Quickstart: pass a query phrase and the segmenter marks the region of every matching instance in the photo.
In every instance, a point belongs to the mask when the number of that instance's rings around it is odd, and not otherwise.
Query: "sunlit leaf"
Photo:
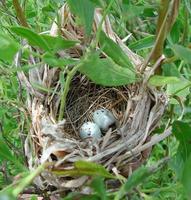
[[[94,13],[94,3],[89,0],[67,0],[67,4],[68,3],[71,10],[75,15],[79,17],[82,23],[85,27],[86,33],[89,35],[91,33],[93,21]]]
[[[147,49],[153,47],[155,39],[155,36],[150,36],[146,37],[130,44],[128,47],[133,50],[135,51],[139,51],[145,49]]]
[[[134,68],[129,58],[128,57],[120,47],[119,45],[114,42],[114,41],[107,37],[105,33],[103,32],[101,32],[100,37],[100,41],[101,49],[116,63],[122,67],[124,67],[128,68],[132,70],[134,70]]]
[[[172,84],[179,83],[180,81],[180,79],[176,77],[168,76],[170,77],[166,76],[155,75],[153,76],[149,79],[149,84],[153,85],[154,86],[162,86],[168,84]]]
[[[96,163],[89,162],[85,161],[77,161],[76,163],[75,161],[74,167],[73,169],[65,170],[55,170],[57,169],[52,170],[53,173],[57,175],[72,176],[88,175],[91,176],[99,176],[109,178],[116,178],[116,177],[109,173],[103,166]]]
[[[88,78],[97,84],[103,85],[106,86],[116,86],[125,85],[136,82],[136,74],[127,68],[122,67],[113,62],[112,59],[108,58],[100,59],[98,55],[96,54],[92,54],[94,55],[90,55],[86,61],[83,64],[80,69],[79,69],[81,73],[85,74]]]
[[[5,62],[9,62],[9,63],[13,62],[14,57],[17,52],[18,51],[20,47],[18,43],[16,42],[6,34],[4,34],[0,33],[0,59],[4,60]]]
[[[37,46],[41,48],[46,51],[49,51],[50,49],[47,42],[38,34],[27,28],[21,27],[11,27],[11,31],[12,31],[23,38],[27,39],[30,45],[35,46]]]
[[[63,39],[62,37],[58,36],[54,37],[49,35],[45,35],[43,34],[39,36],[41,36],[41,38],[43,38],[45,40],[49,47],[49,48],[55,52],[59,50],[63,50],[74,46],[78,43],[79,43],[79,41],[75,41]]]

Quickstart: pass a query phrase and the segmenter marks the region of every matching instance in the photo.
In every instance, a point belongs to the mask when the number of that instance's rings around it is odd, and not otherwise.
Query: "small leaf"
[[[97,84],[103,85],[106,86],[118,86],[125,85],[136,82],[137,79],[136,78],[135,73],[130,70],[127,68],[125,68],[121,67],[113,62],[112,59],[108,58],[106,58],[100,59],[98,55],[96,54],[92,54],[94,55],[90,55],[86,61],[84,62],[79,70],[80,72],[84,74],[91,80]]]
[[[174,45],[171,47],[175,54],[175,55],[181,59],[182,59],[186,62],[191,64],[191,50],[188,48],[178,45]]]
[[[77,61],[73,59],[65,58],[67,59],[62,58],[58,58],[55,56],[49,53],[45,53],[42,58],[43,61],[49,65],[53,67],[59,67],[63,68],[67,65],[72,65],[77,63],[79,61]]]
[[[0,47],[0,59],[5,60],[3,61],[11,63],[13,60],[15,55],[18,51],[20,47],[18,43],[16,42],[6,34],[7,35],[0,33],[0,42],[1,40]]]
[[[156,75],[152,76],[149,80],[149,84],[153,85],[154,86],[162,86],[168,84],[172,84],[179,83],[180,81],[180,79],[176,77],[171,76],[167,77],[169,76],[165,76]]]
[[[107,37],[105,33],[102,31],[100,35],[100,41],[101,49],[116,63],[122,67],[128,68],[129,69],[134,70],[134,69],[133,65],[128,57],[120,47],[119,45],[114,42],[114,41]]]
[[[50,50],[48,45],[46,41],[38,34],[27,28],[21,27],[11,27],[11,30],[19,36],[28,40],[29,44],[33,46],[37,46],[41,48],[46,51],[49,51]]]
[[[74,46],[78,43],[80,42],[78,41],[66,40],[59,36],[54,37],[49,35],[45,35],[43,34],[39,36],[44,39],[42,40],[46,41],[47,45],[48,43],[49,48],[55,52],[59,50],[63,50]]]
[[[94,13],[94,3],[93,3],[89,0],[67,0],[67,4],[68,3],[71,10],[75,15],[79,17],[82,23],[85,27],[86,33],[88,35],[91,33],[93,21]]]
[[[149,36],[144,38],[132,43],[128,46],[129,48],[135,51],[138,51],[146,49],[153,47],[155,40],[155,36],[151,35],[153,36]]]
[[[178,83],[170,84],[167,86],[167,90],[166,91],[168,95],[175,95],[179,97],[183,100],[187,99],[186,98],[190,93],[191,82],[185,79],[180,79],[182,80]],[[173,101],[170,103],[177,104],[176,101]]]
[[[109,178],[117,178],[108,172],[103,166],[96,163],[94,163],[86,161],[77,161],[76,163],[75,161],[74,167],[73,169],[65,170],[59,170],[53,169],[52,172],[57,175],[66,176],[79,176],[83,175],[94,176],[99,176]]]

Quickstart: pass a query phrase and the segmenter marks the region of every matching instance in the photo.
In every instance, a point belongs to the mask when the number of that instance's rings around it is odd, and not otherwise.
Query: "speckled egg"
[[[107,131],[111,125],[115,124],[116,120],[114,116],[109,110],[105,109],[100,109],[96,110],[93,114],[93,121],[98,125],[101,130]]]
[[[90,137],[94,138],[98,138],[97,139],[101,137],[101,131],[99,127],[96,123],[92,122],[86,122],[81,126],[80,131],[80,137],[83,139]]]

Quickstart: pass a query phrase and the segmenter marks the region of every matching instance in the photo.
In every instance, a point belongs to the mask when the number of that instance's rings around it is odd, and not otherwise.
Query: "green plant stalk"
[[[69,91],[70,84],[73,77],[77,71],[81,66],[83,63],[83,61],[81,62],[77,65],[68,73],[65,84],[64,85],[64,89],[62,94],[61,95],[61,101],[60,105],[59,114],[58,120],[60,121],[62,120],[64,116],[64,112],[66,101],[67,95]]]
[[[98,26],[96,34],[96,38],[95,39],[91,45],[90,48],[92,49],[96,48],[97,45],[100,37],[100,34],[102,29],[102,25],[108,13],[112,6],[115,1],[116,0],[111,0],[109,3],[109,4],[105,10],[104,9],[103,15],[101,21]]]

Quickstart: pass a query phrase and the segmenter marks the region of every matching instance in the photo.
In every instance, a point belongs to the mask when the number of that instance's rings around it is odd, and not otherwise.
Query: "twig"
[[[21,25],[25,27],[29,27],[29,26],[25,17],[25,15],[22,8],[21,7],[18,1],[19,0],[13,0],[13,5],[15,9],[16,13],[17,16]]]

